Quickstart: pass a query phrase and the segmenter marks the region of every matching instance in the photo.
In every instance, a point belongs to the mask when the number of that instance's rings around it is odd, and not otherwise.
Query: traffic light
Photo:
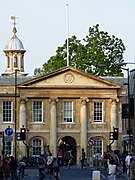
[[[26,128],[21,128],[21,140],[24,140],[22,141],[26,140]]]
[[[114,132],[110,132],[109,137],[110,140],[114,140]]]
[[[118,140],[118,128],[114,128],[114,130],[113,134],[114,140]]]

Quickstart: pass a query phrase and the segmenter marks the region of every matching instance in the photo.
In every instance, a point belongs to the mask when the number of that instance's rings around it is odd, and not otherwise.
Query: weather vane
[[[15,16],[11,16],[11,20],[13,20],[14,28],[16,24],[16,19],[19,19]]]

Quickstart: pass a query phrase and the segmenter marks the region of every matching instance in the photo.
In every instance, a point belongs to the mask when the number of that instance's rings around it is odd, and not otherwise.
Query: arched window
[[[102,154],[103,148],[103,141],[100,139],[95,139],[94,141],[93,154],[95,155],[97,153],[97,149],[102,155],[103,153]]]
[[[39,155],[43,153],[43,141],[37,138],[33,140],[32,143],[32,154],[36,156],[37,155]]]
[[[24,60],[22,55],[21,60],[21,68],[25,67],[24,66]]]
[[[10,68],[10,57],[8,55],[7,60],[7,68]]]
[[[18,60],[17,56],[14,56],[14,67],[18,67]]]

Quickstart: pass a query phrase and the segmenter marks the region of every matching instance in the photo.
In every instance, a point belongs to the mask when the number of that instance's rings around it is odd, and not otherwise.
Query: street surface
[[[70,168],[72,169],[67,169],[64,167],[61,168],[60,173],[60,180],[92,180],[92,172],[95,170],[94,167],[88,167],[83,169],[79,169],[81,168],[77,166],[73,167]],[[38,169],[36,168],[26,168],[25,173],[25,178],[24,176],[23,180],[39,180],[39,176]],[[107,176],[107,172],[103,169],[99,169],[102,171],[100,171],[101,173],[100,180],[105,180]],[[121,178],[115,178],[121,180],[126,180],[129,178],[125,175],[121,174],[120,177]],[[50,179],[55,179],[57,178],[53,177],[50,178],[48,174],[45,174],[46,176],[45,180]],[[7,180],[11,180],[11,178],[10,178]]]

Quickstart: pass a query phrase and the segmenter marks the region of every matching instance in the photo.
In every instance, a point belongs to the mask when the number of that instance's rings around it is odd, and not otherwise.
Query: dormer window
[[[14,67],[18,67],[18,60],[17,56],[14,56]]]

